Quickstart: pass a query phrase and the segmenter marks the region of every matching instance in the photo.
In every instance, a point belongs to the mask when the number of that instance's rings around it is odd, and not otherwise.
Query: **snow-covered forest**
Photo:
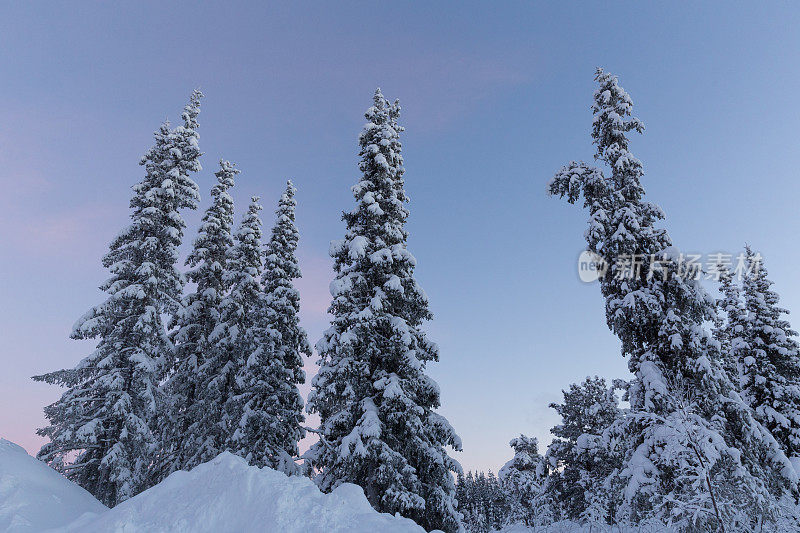
[[[209,205],[198,228],[187,228],[185,211],[198,209],[201,192],[194,178],[203,171],[201,91],[193,91],[177,123],[163,122],[140,162],[143,176],[131,191],[130,222],[111,242],[102,263],[110,276],[100,285],[106,296],[76,321],[71,338],[95,340],[96,348],[74,366],[32,378],[64,388],[59,400],[43,408],[49,424],[38,431],[47,441],[37,458],[94,497],[64,489],[88,512],[64,513],[64,531],[164,528],[189,527],[248,530],[254,525],[241,517],[259,511],[265,530],[303,531],[302,517],[333,505],[344,521],[308,525],[308,530],[441,530],[446,532],[533,531],[800,531],[800,346],[767,272],[764,257],[743,242],[740,256],[719,254],[711,267],[690,265],[670,236],[664,211],[646,198],[643,163],[633,154],[634,135],[645,132],[631,98],[614,75],[597,68],[591,109],[594,162],[570,161],[542,184],[542,193],[584,207],[588,220],[584,244],[602,268],[596,283],[604,302],[606,326],[617,337],[631,376],[591,376],[579,383],[563,383],[563,399],[550,405],[560,418],[546,447],[523,433],[509,442],[508,461],[494,472],[465,472],[452,453],[468,446],[438,409],[446,401],[428,368],[445,357],[425,327],[432,320],[428,299],[414,273],[420,266],[407,246],[409,212],[403,160],[401,106],[375,90],[358,143],[358,179],[352,187],[353,205],[343,207],[344,236],[331,244],[330,326],[314,346],[300,323],[297,203],[303,194],[288,180],[269,217],[264,217],[260,197],[242,198],[235,193],[240,171],[232,161],[219,160]],[[2,444],[0,464],[25,466],[0,468],[0,525],[23,532],[31,505],[5,489],[26,476],[46,476],[10,443]],[[199,505],[218,505],[219,521],[204,523],[194,513]],[[163,504],[179,491],[199,495],[176,500],[174,515]],[[307,356],[318,361],[315,376],[306,376],[302,365]],[[187,237],[194,241],[183,265],[179,249]],[[282,493],[297,495],[297,509],[278,497]],[[303,450],[299,442],[310,434],[315,444]],[[305,398],[300,388],[309,379],[312,391]]]

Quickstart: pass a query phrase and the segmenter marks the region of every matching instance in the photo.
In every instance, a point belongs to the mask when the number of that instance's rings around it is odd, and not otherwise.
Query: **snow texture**
[[[322,494],[312,481],[304,477],[290,476],[268,468],[259,469],[248,465],[244,459],[226,452],[188,472],[178,470],[159,484],[108,510],[83,489],[65,478],[42,462],[30,456],[20,447],[0,438],[0,531],[18,532],[83,533],[120,531],[127,533],[166,531],[174,533],[191,533],[236,531],[240,533],[274,531],[285,533],[343,532],[362,533],[380,532],[421,533],[425,530],[409,519],[379,513],[373,510],[360,487],[352,484],[343,484],[329,494]]]
[[[41,531],[73,521],[85,513],[100,514],[107,509],[84,489],[71,482],[42,462],[28,455],[22,447],[0,438],[0,531],[21,533]]]
[[[128,533],[167,531],[175,533],[235,531],[239,533],[273,531],[287,533],[339,532],[368,533],[379,531],[396,532],[423,532],[422,528],[409,519],[378,513],[372,509],[360,487],[345,483],[329,494],[322,494],[312,481],[303,477],[286,475],[273,469],[248,466],[244,459],[226,452],[209,462],[201,465],[189,472],[179,471],[172,474],[159,484],[105,513],[92,517],[84,517],[59,530],[63,532],[93,532],[124,531]]]

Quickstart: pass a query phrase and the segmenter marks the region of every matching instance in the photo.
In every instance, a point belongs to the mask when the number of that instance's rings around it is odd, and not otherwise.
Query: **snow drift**
[[[102,532],[149,533],[156,531],[183,532],[341,532],[370,533],[374,532],[423,533],[423,529],[410,519],[376,512],[368,503],[361,488],[352,484],[343,484],[329,494],[322,494],[312,481],[304,477],[292,477],[268,468],[259,469],[248,465],[243,459],[227,452],[189,472],[176,472],[159,484],[109,510],[83,489],[69,481],[40,461],[29,456],[21,447],[0,439],[0,531]]]
[[[102,513],[107,509],[85,490],[66,479],[40,461],[28,455],[22,447],[0,438],[0,531],[9,532],[37,532],[72,522],[85,513]]]
[[[292,477],[268,468],[260,469],[248,465],[244,459],[226,452],[209,462],[198,466],[189,472],[176,472],[154,487],[94,518],[77,520],[62,531],[101,532],[123,530],[127,533],[161,531],[180,532],[221,531],[242,532],[373,532],[377,531],[420,532],[425,531],[411,520],[378,513],[369,505],[361,488],[352,484],[344,484],[329,494],[322,494],[312,481],[304,477]]]

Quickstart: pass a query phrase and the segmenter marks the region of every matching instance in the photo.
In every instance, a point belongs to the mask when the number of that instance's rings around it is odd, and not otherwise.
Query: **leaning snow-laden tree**
[[[790,458],[797,457],[800,461],[800,352],[795,338],[797,334],[782,316],[789,312],[778,307],[779,295],[770,288],[773,283],[768,278],[761,256],[753,253],[749,246],[745,248],[748,267],[743,280],[743,291],[747,315],[744,348],[738,351],[740,367],[742,395],[754,410],[756,419],[770,430]]]
[[[528,437],[523,434],[511,440],[509,444],[514,451],[514,457],[499,470],[499,477],[506,491],[510,505],[509,521],[514,522],[519,522],[529,526],[537,525],[537,519],[542,511],[537,504],[541,501],[539,497],[544,470],[542,463],[543,459],[538,450],[538,440],[534,437]]]
[[[455,507],[455,491],[451,472],[460,471],[460,465],[446,454],[445,446],[461,449],[461,441],[445,418],[435,412],[440,404],[439,387],[425,372],[427,363],[439,360],[438,348],[421,329],[422,322],[431,318],[426,296],[414,277],[415,259],[407,249],[407,198],[404,188],[398,103],[389,103],[378,90],[366,114],[367,122],[359,138],[362,178],[352,189],[358,206],[343,215],[347,228],[345,239],[331,244],[336,277],[330,287],[333,298],[330,310],[333,322],[317,345],[321,365],[309,397],[309,411],[321,415],[320,440],[307,455],[318,470],[317,481],[326,492],[349,481],[362,486],[370,503],[380,511],[405,515],[428,529],[458,530],[459,514]]]
[[[260,319],[260,310],[263,296],[260,281],[263,266],[261,249],[262,223],[259,214],[261,207],[258,202],[259,198],[253,196],[235,236],[235,244],[228,252],[224,281],[230,288],[229,293],[220,302],[220,320],[208,338],[213,346],[199,370],[200,375],[204,376],[202,402],[204,410],[204,447],[212,456],[227,450],[249,460],[250,451],[239,437],[237,431],[248,402],[244,395],[246,384],[243,376],[246,366],[256,364],[255,355],[261,347],[261,342],[265,335],[263,323]]]
[[[290,181],[280,199],[276,213],[277,219],[265,248],[265,266],[262,278],[263,294],[257,316],[261,324],[255,329],[263,337],[258,340],[258,345],[238,374],[237,379],[243,386],[238,401],[245,404],[233,439],[236,448],[250,463],[260,467],[267,466],[292,474],[298,470],[293,459],[299,455],[298,441],[305,436],[303,411],[304,403],[297,386],[305,381],[302,354],[310,356],[311,351],[305,331],[299,325],[299,291],[293,286],[293,280],[301,276],[295,253],[300,235],[295,225],[295,188]]]
[[[235,175],[240,173],[231,162],[220,160],[220,168],[215,174],[217,182],[211,190],[212,203],[205,212],[193,249],[185,262],[190,268],[187,274],[188,279],[196,284],[195,290],[186,296],[174,319],[176,354],[172,371],[164,387],[169,401],[169,412],[162,417],[160,435],[162,439],[160,452],[162,456],[155,474],[156,482],[176,470],[188,470],[216,456],[220,450],[214,443],[215,429],[206,417],[207,407],[206,386],[213,378],[204,372],[210,368],[204,363],[216,346],[208,339],[220,321],[221,302],[229,287],[224,275],[227,270],[227,255],[233,246],[232,228],[234,220],[234,202],[228,191],[234,184]]]
[[[643,131],[643,124],[631,115],[632,101],[613,76],[598,69],[596,77],[599,87],[594,95],[592,136],[597,149],[596,158],[609,166],[611,176],[605,177],[600,169],[575,161],[559,171],[549,185],[550,194],[564,196],[573,204],[583,195],[585,207],[590,211],[590,223],[585,235],[590,250],[600,255],[610,267],[600,279],[600,287],[606,301],[606,316],[609,327],[620,339],[633,378],[627,391],[632,413],[615,424],[612,433],[624,436],[626,453],[620,473],[614,474],[624,485],[621,513],[636,522],[655,515],[670,518],[683,511],[666,497],[674,493],[685,499],[690,488],[680,472],[682,466],[674,454],[662,454],[668,434],[664,422],[680,408],[680,391],[692,390],[699,435],[709,439],[716,452],[710,455],[708,483],[693,486],[697,492],[724,485],[737,493],[734,498],[749,512],[753,524],[773,518],[775,501],[797,487],[797,474],[771,433],[753,418],[752,411],[736,392],[721,364],[719,346],[705,326],[715,318],[714,302],[695,279],[680,274],[680,260],[666,231],[655,226],[664,217],[659,207],[644,200],[642,164],[629,151],[628,131]],[[707,527],[721,527],[724,517],[718,515],[708,520]]]
[[[553,516],[558,519],[581,520],[606,523],[614,517],[614,495],[606,494],[612,488],[605,486],[606,479],[621,466],[622,454],[619,440],[607,431],[623,416],[614,389],[608,386],[602,377],[587,377],[581,384],[571,384],[568,390],[563,390],[564,403],[551,403],[550,407],[556,410],[562,419],[562,423],[550,429],[555,438],[548,447],[544,464],[546,472],[542,480],[541,504],[550,508]]]
[[[71,335],[75,339],[99,339],[95,351],[72,369],[36,376],[35,380],[62,385],[69,388],[57,402],[44,408],[50,424],[38,433],[52,440],[39,451],[40,458],[85,488],[106,505],[113,506],[147,487],[149,468],[158,444],[153,431],[157,415],[164,407],[158,384],[174,351],[161,316],[178,310],[185,278],[175,266],[185,225],[179,210],[197,207],[198,188],[188,173],[200,170],[196,128],[201,94],[195,90],[183,114],[184,126],[171,131],[167,122],[155,134],[155,144],[140,161],[145,168],[145,178],[133,187],[131,222],[112,242],[102,262],[112,275],[101,287],[109,297],[78,320]]]

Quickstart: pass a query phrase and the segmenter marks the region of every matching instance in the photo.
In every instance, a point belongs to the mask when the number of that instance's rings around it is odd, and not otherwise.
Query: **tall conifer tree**
[[[232,228],[234,220],[234,202],[228,191],[234,186],[234,178],[239,172],[231,162],[220,160],[220,168],[215,174],[217,182],[211,190],[212,202],[204,215],[193,249],[185,262],[189,266],[188,279],[196,284],[194,291],[187,295],[174,320],[176,351],[174,370],[165,386],[169,402],[169,416],[163,416],[160,433],[162,440],[161,452],[163,456],[156,474],[156,481],[176,470],[188,470],[212,458],[217,452],[206,415],[207,409],[206,385],[213,379],[204,372],[210,368],[204,363],[216,346],[208,339],[220,321],[221,302],[230,287],[225,275],[227,268],[227,256],[233,246]]]
[[[737,390],[741,386],[738,367],[738,355],[745,346],[744,336],[748,328],[745,310],[742,300],[740,288],[732,277],[730,270],[719,264],[716,269],[719,274],[720,292],[723,297],[716,300],[717,312],[713,332],[714,336],[720,344],[720,349],[723,365],[730,377],[732,384]]]
[[[679,258],[666,231],[655,226],[664,216],[660,208],[644,200],[642,163],[629,151],[628,131],[643,131],[643,124],[631,114],[633,103],[615,77],[598,69],[596,77],[599,86],[594,95],[592,136],[597,149],[596,158],[609,166],[611,174],[608,178],[597,168],[576,161],[559,171],[549,185],[549,192],[576,202],[582,193],[591,221],[585,236],[590,250],[601,255],[609,267],[599,284],[606,301],[607,325],[622,341],[622,352],[634,377],[627,392],[632,412],[615,426],[627,440],[624,466],[619,476],[624,485],[622,512],[635,521],[657,515],[686,527],[723,527],[734,507],[746,508],[754,524],[774,517],[774,499],[796,488],[797,476],[775,439],[752,417],[752,411],[741,401],[723,369],[717,343],[711,340],[704,323],[715,318],[713,302],[698,282],[679,274]],[[647,264],[638,269],[636,261],[657,259],[652,276]],[[678,450],[673,443],[680,441],[688,447]],[[724,492],[729,506],[717,501]],[[685,429],[690,418],[691,431],[677,431]]]
[[[736,352],[739,357],[742,395],[752,407],[758,420],[771,431],[789,457],[800,457],[800,353],[796,339],[797,334],[782,316],[788,312],[778,306],[779,296],[770,286],[774,283],[767,278],[768,274],[760,255],[754,254],[748,245],[746,252],[748,267],[743,282],[743,290],[747,316],[744,347]]]
[[[552,509],[554,516],[564,519],[579,520],[594,506],[593,512],[599,511],[598,506],[603,498],[603,492],[612,487],[604,487],[606,478],[621,465],[621,453],[616,446],[607,445],[602,442],[608,429],[623,417],[614,389],[608,387],[604,379],[596,376],[588,378],[580,384],[571,384],[568,390],[563,390],[564,403],[551,403],[550,407],[556,410],[562,419],[561,423],[551,429],[554,439],[548,447],[545,457],[548,476],[542,481],[543,491],[541,497],[543,504]],[[610,515],[612,502],[604,502],[603,521]]]
[[[265,266],[262,278],[263,298],[259,308],[259,343],[247,364],[240,368],[237,380],[244,385],[240,400],[244,405],[235,436],[236,448],[254,465],[271,467],[293,474],[297,470],[293,459],[299,455],[298,443],[305,435],[303,409],[304,405],[298,387],[305,379],[302,354],[310,356],[311,352],[305,331],[299,326],[299,293],[292,282],[301,276],[295,253],[300,235],[295,225],[295,188],[289,180],[285,191],[280,198],[276,214],[277,220],[265,249]]]
[[[511,440],[509,444],[514,451],[514,457],[504,465],[499,472],[499,477],[508,493],[511,506],[510,512],[513,521],[517,521],[529,526],[536,526],[536,518],[540,511],[537,507],[537,501],[540,493],[544,469],[542,463],[543,458],[538,451],[538,442],[536,438],[522,434]]]
[[[185,224],[180,214],[182,208],[196,208],[199,190],[189,174],[200,170],[196,128],[201,93],[195,90],[183,114],[184,125],[171,131],[167,122],[155,133],[155,144],[140,161],[146,171],[144,179],[133,187],[131,222],[113,241],[102,263],[112,275],[101,287],[108,295],[106,301],[90,310],[75,325],[71,336],[75,339],[99,339],[97,349],[74,368],[37,376],[33,379],[68,387],[60,399],[44,409],[51,425],[39,430],[39,434],[50,438],[51,442],[43,446],[38,456],[85,488],[106,505],[113,506],[147,487],[149,469],[158,445],[154,432],[156,416],[164,407],[159,383],[173,356],[173,346],[168,337],[161,315],[177,311],[185,280],[176,265]]]
[[[439,360],[438,348],[421,329],[422,322],[431,318],[427,298],[414,277],[415,260],[406,247],[407,196],[404,190],[398,103],[389,103],[378,90],[366,115],[367,122],[359,138],[362,177],[352,190],[358,205],[342,216],[347,226],[345,239],[331,244],[336,278],[331,286],[333,322],[317,345],[320,367],[309,398],[309,410],[321,416],[320,439],[309,455],[318,471],[317,481],[326,492],[347,481],[361,485],[370,503],[379,511],[403,514],[429,529],[458,530],[459,524],[452,473],[461,468],[444,450],[447,445],[460,449],[461,441],[445,418],[434,411],[440,404],[438,385],[424,373],[428,362]]]
[[[262,224],[259,214],[261,207],[258,202],[259,198],[253,196],[235,236],[235,245],[228,250],[227,269],[223,277],[230,290],[220,303],[220,321],[208,337],[213,347],[199,372],[205,377],[203,402],[207,444],[205,448],[211,457],[226,450],[246,458],[248,451],[238,438],[237,430],[246,407],[245,390],[248,384],[242,380],[243,367],[257,363],[256,354],[264,335],[262,323],[259,319],[260,307],[263,298],[260,282],[263,266],[261,246]]]

